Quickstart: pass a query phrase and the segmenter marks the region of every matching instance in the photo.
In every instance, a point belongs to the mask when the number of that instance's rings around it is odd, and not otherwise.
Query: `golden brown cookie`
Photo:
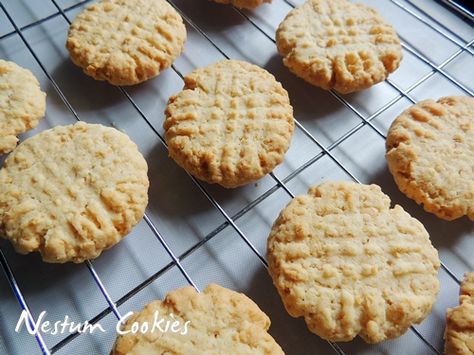
[[[286,91],[274,77],[264,69],[246,62],[233,60],[224,60],[203,68],[197,69],[185,77],[185,86],[182,92],[170,98],[166,111],[164,126],[170,156],[182,167],[196,177],[209,183],[217,183],[228,188],[240,186],[257,180],[273,170],[275,166],[281,163],[289,146],[294,129],[293,111]]]
[[[460,305],[454,308],[448,309],[447,314],[447,323],[444,337],[445,339],[445,351],[446,355],[474,355],[474,272],[466,273],[460,289]]]
[[[398,68],[402,57],[402,51],[400,41],[393,27],[384,20],[376,10],[362,4],[356,4],[346,0],[307,0],[304,4],[292,10],[280,25],[277,31],[276,40],[279,53],[284,57],[283,62],[293,73],[314,85],[327,90],[334,89],[339,92],[345,94],[365,89],[386,79],[388,75]]]
[[[166,0],[102,0],[86,8],[77,16],[70,26],[66,46],[74,63],[83,69],[85,73],[97,80],[105,80],[114,85],[134,85],[156,76],[162,71],[170,66],[173,61],[182,52],[186,36],[186,30],[181,17],[171,5]]]
[[[425,210],[432,213],[445,220],[453,220],[466,215],[474,221],[474,97],[443,97],[437,101],[431,100],[422,101],[406,110],[394,121],[389,129],[386,146],[387,151],[386,156],[389,168],[400,190],[410,198],[414,199],[418,204],[422,204]]]
[[[238,8],[251,9],[253,9],[263,4],[264,3],[270,3],[273,1],[271,0],[212,0],[218,3],[225,4],[230,4]]]
[[[147,203],[148,180],[147,175],[147,164],[134,143],[124,134],[115,129],[95,124],[78,123],[70,126],[59,126],[41,133],[26,140],[11,153],[0,172],[0,236],[10,240],[16,251],[22,254],[38,251],[45,262],[60,263],[71,261],[77,263],[98,257],[103,250],[107,249],[118,243],[142,217]]]
[[[12,62],[0,59],[0,155],[10,152],[16,147],[18,140],[16,136],[29,130],[37,126],[40,119],[44,116],[46,108],[46,94],[41,91],[38,80],[29,70],[23,68]]]
[[[268,252],[269,272],[289,314],[294,317],[303,316],[310,330],[325,339],[333,341],[350,341],[359,334],[367,343],[376,343],[402,335],[412,324],[419,323],[428,315],[435,301],[439,288],[437,274],[440,264],[437,251],[431,244],[428,234],[422,224],[407,213],[400,206],[390,207],[390,200],[377,185],[367,185],[345,182],[327,182],[311,188],[307,195],[297,197],[283,210],[274,224],[268,240]]]
[[[112,355],[121,355],[180,354],[184,355],[199,354],[213,355],[228,354],[248,355],[255,354],[264,354],[271,355],[284,354],[281,348],[267,332],[270,326],[270,319],[258,307],[254,302],[244,295],[211,283],[202,293],[198,293],[191,287],[186,287],[170,292],[163,301],[155,301],[149,304],[140,312],[129,318],[121,332],[129,332],[124,335],[119,335],[112,351]],[[163,319],[161,328],[149,329],[143,333],[131,333],[133,324],[152,324],[157,314]],[[168,321],[176,324],[174,331],[170,326],[166,332],[164,327]]]

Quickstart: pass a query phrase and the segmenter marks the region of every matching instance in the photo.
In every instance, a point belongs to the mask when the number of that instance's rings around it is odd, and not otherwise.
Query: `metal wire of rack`
[[[437,66],[430,59],[409,44],[409,40],[401,37],[403,49],[431,68],[429,72],[406,89],[402,89],[389,78],[385,81],[398,92],[397,96],[370,115],[364,115],[351,103],[335,91],[331,91],[331,95],[359,118],[361,122],[341,136],[327,147],[322,143],[295,117],[295,124],[300,131],[322,150],[322,151],[283,179],[278,178],[274,173],[269,174],[276,184],[231,217],[207,188],[195,178],[188,175],[196,187],[210,202],[219,213],[224,217],[225,221],[202,239],[177,257],[172,250],[148,215],[145,213],[144,219],[150,230],[160,243],[172,261],[115,301],[111,297],[94,266],[92,260],[85,263],[93,279],[108,305],[104,310],[89,320],[89,324],[95,324],[112,312],[118,320],[122,317],[118,307],[149,285],[175,265],[187,282],[199,292],[197,285],[183,266],[181,262],[213,238],[226,227],[231,227],[266,268],[268,263],[237,224],[237,220],[280,188],[292,199],[295,195],[287,185],[288,182],[324,156],[328,157],[353,180],[360,183],[359,179],[331,152],[365,126],[369,127],[382,139],[386,138],[385,134],[371,122],[404,98],[413,103],[417,101],[409,94],[415,89],[437,73],[441,75],[468,95],[474,96],[474,92],[446,71],[444,68],[464,52],[474,56],[474,52],[471,48],[474,43],[474,39],[467,42],[455,32],[409,0],[385,0],[394,4],[411,16],[426,25],[457,46],[458,50]],[[82,120],[62,90],[23,34],[23,31],[60,16],[70,24],[68,12],[82,6],[92,0],[83,0],[69,7],[61,8],[55,0],[50,0],[57,10],[57,12],[21,27],[18,26],[14,18],[0,1],[0,7],[15,30],[0,36],[0,41],[11,36],[18,35],[41,69],[67,108],[77,120]],[[0,263],[16,298],[21,308],[27,312],[30,325],[34,321],[26,300],[4,253],[0,247]],[[171,0],[167,1],[181,14],[186,24],[196,31],[225,58],[231,58],[217,43]],[[126,89],[117,87],[120,92],[153,132],[161,143],[166,147],[164,139]],[[67,336],[49,349],[40,333],[35,336],[39,347],[44,354],[54,354],[81,334],[77,331]],[[275,42],[274,38],[260,26],[244,11],[234,8],[236,12],[258,30],[270,41]],[[429,352],[440,354],[439,350],[424,337],[414,326],[410,329],[423,343]],[[443,270],[459,285],[460,280],[448,266],[442,263]],[[328,342],[336,354],[346,354],[337,343]],[[280,0],[290,9],[296,6],[295,2],[288,0]],[[183,80],[183,74],[173,65],[172,70]]]

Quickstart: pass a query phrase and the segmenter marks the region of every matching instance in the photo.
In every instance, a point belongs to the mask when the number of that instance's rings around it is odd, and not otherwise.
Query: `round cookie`
[[[325,339],[333,341],[350,341],[359,334],[367,343],[376,343],[402,335],[412,324],[421,322],[429,313],[435,301],[439,288],[437,274],[440,264],[436,250],[431,244],[428,234],[422,224],[407,213],[399,206],[390,209],[390,200],[377,185],[364,185],[346,182],[328,182],[311,188],[307,195],[297,197],[283,210],[274,224],[268,240],[268,252],[269,272],[288,312],[293,317],[303,316],[310,330]]]
[[[253,9],[263,4],[264,3],[270,3],[273,1],[271,0],[212,0],[218,3],[225,4],[230,4],[238,8],[251,9]]]
[[[22,254],[38,251],[45,262],[62,263],[71,261],[77,263],[99,256],[103,250],[107,249],[118,243],[142,217],[148,200],[147,193],[149,184],[147,176],[147,164],[134,143],[124,134],[115,129],[95,124],[78,123],[70,126],[59,126],[41,133],[24,141],[9,156],[0,172],[0,236],[10,240],[16,251]]]
[[[171,5],[166,0],[102,0],[88,7],[74,19],[69,29],[66,46],[74,63],[83,69],[86,74],[97,80],[105,80],[114,85],[134,85],[156,76],[162,71],[170,66],[173,61],[182,52],[186,36],[186,30],[181,17]]]
[[[423,205],[424,209],[445,220],[453,220],[466,215],[474,221],[474,97],[443,97],[437,101],[431,100],[422,101],[403,112],[392,124],[389,130],[386,145],[388,166],[400,190],[410,198]]]
[[[281,163],[289,146],[294,129],[293,111],[286,91],[274,77],[264,69],[246,62],[233,60],[225,60],[196,70],[184,77],[185,85],[183,91],[170,98],[166,111],[166,119],[164,123],[165,137],[171,157],[182,167],[196,177],[209,183],[217,183],[229,189],[255,181],[272,171],[275,166]]]
[[[270,326],[270,319],[258,307],[255,303],[243,294],[232,291],[211,283],[202,293],[198,293],[191,287],[186,287],[170,292],[163,301],[155,301],[149,304],[140,312],[127,319],[126,325],[122,328],[122,332],[128,332],[124,335],[119,335],[110,355],[134,354],[138,355],[159,354],[207,354],[211,355],[230,354],[264,354],[271,355],[284,354],[281,348],[267,332]],[[130,333],[133,324],[153,324],[156,313],[164,320],[162,329],[149,329],[144,333]],[[163,331],[167,321],[177,321],[174,331]]]
[[[10,152],[16,147],[18,140],[17,135],[25,132],[37,126],[40,119],[44,116],[46,108],[46,94],[41,91],[39,83],[35,76],[28,70],[23,68],[12,62],[0,59],[0,154],[5,154]]]
[[[446,318],[447,318],[446,330],[444,335],[445,341],[445,355],[474,355],[474,272],[466,273],[460,289],[460,305],[454,308],[448,309]]]
[[[314,85],[327,90],[333,89],[344,94],[355,92],[368,88],[386,79],[388,75],[398,68],[402,57],[402,50],[400,41],[393,27],[386,22],[375,10],[362,4],[355,4],[346,0],[307,0],[304,4],[292,10],[283,21],[277,30],[276,40],[279,53],[284,57],[283,62],[293,73]]]

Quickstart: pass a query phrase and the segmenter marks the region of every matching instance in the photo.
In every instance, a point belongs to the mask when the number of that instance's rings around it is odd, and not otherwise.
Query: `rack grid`
[[[160,231],[159,225],[147,212],[143,219],[149,231],[160,244],[170,261],[135,286],[130,288],[119,298],[113,298],[92,261],[85,263],[91,278],[107,305],[93,317],[86,320],[95,325],[111,313],[119,320],[122,314],[119,308],[172,269],[177,269],[186,282],[199,291],[198,283],[193,279],[185,265],[186,259],[207,244],[224,230],[230,228],[243,241],[248,251],[256,257],[263,268],[268,267],[264,255],[238,224],[238,220],[278,191],[282,192],[289,200],[296,195],[289,185],[291,181],[324,158],[330,160],[347,178],[360,183],[361,181],[351,169],[334,152],[345,142],[351,139],[367,127],[383,141],[387,136],[375,121],[403,100],[413,104],[418,101],[412,93],[424,83],[435,76],[441,77],[452,84],[463,94],[474,96],[473,82],[462,82],[446,68],[462,55],[474,56],[474,39],[468,40],[457,34],[457,30],[445,24],[436,16],[429,13],[423,5],[411,0],[385,0],[376,7],[392,4],[409,16],[433,31],[455,46],[455,50],[438,64],[422,51],[411,44],[410,39],[400,35],[404,52],[429,67],[429,71],[415,82],[405,87],[388,78],[386,83],[396,95],[370,114],[357,107],[357,103],[333,91],[329,94],[360,122],[336,138],[330,144],[326,144],[307,128],[305,123],[296,114],[295,121],[297,130],[318,148],[318,153],[280,179],[275,172],[270,173],[269,178],[273,182],[265,184],[270,187],[232,214],[216,196],[218,190],[202,183],[188,174],[196,192],[203,195],[221,217],[222,221],[210,232],[182,252],[176,253],[167,238]],[[0,35],[0,43],[13,37],[23,44],[50,84],[51,88],[76,121],[82,119],[70,99],[35,49],[31,41],[24,32],[59,18],[68,25],[73,17],[69,13],[79,10],[92,1],[86,0],[78,1],[68,6],[60,6],[57,0],[49,0],[56,11],[21,26],[15,18],[18,14],[8,9],[8,2],[0,2],[1,10],[13,29]],[[186,10],[185,1],[169,0],[170,4],[181,14],[189,31],[196,35],[187,41],[192,42],[197,36],[218,52],[221,59],[234,57],[193,18],[195,14]],[[27,312],[30,324],[34,324],[34,317],[14,272],[4,247],[0,243],[0,261],[8,282],[21,309]],[[132,107],[138,117],[152,133],[157,141],[166,149],[166,145],[162,133],[155,126],[153,118],[143,110],[129,88],[117,87],[118,92],[125,102]],[[268,29],[258,16],[250,12],[228,7],[227,14],[232,11],[245,22],[263,35],[262,39],[274,44],[274,26]],[[45,354],[51,354],[67,350],[69,344],[82,335],[78,332],[73,332],[50,346],[39,332],[35,338],[40,351]],[[421,353],[442,353],[442,341],[434,342],[415,326],[410,330],[421,343]],[[459,284],[460,273],[453,271],[451,266],[442,257],[442,270],[455,284]],[[287,12],[303,1],[275,0],[273,6],[281,8]],[[344,345],[328,342],[328,346],[337,354],[346,354],[353,353],[350,345]],[[180,81],[184,77],[176,63],[170,69]],[[473,24],[467,20],[458,19],[457,24],[469,28]],[[466,264],[472,268],[474,266],[469,259]]]

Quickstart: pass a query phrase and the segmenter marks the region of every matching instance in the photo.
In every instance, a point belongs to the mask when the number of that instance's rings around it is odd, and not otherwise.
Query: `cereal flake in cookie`
[[[420,222],[412,217],[399,206],[390,207],[390,200],[377,185],[364,185],[346,182],[327,182],[310,189],[307,195],[297,197],[282,211],[274,224],[268,240],[268,252],[269,272],[289,314],[294,317],[303,316],[310,330],[325,339],[333,341],[350,341],[359,334],[367,343],[376,343],[402,335],[411,325],[420,322],[430,313],[439,289],[437,274],[440,264],[437,251],[431,244],[428,233]]]
[[[111,355],[120,355],[133,354],[137,355],[162,354],[202,354],[217,355],[224,354],[273,355],[284,354],[281,348],[269,334],[270,320],[259,308],[254,302],[244,295],[211,283],[202,293],[198,293],[191,287],[186,287],[170,292],[163,301],[155,301],[149,304],[140,312],[133,315],[122,328],[123,332],[130,331],[133,324],[152,324],[156,313],[167,320],[177,321],[180,325],[175,328],[175,332],[169,330],[164,332],[157,329],[144,333],[119,335],[112,351]]]
[[[445,339],[445,355],[474,355],[474,272],[470,273],[466,273],[460,289],[460,305],[454,308],[448,309],[446,318],[447,318],[446,328],[444,337]]]
[[[0,60],[0,155],[8,153],[16,147],[18,140],[17,135],[25,132],[37,126],[40,119],[44,116],[46,108],[46,94],[41,91],[39,83],[35,76],[28,70],[19,66],[11,61]]]
[[[182,167],[196,177],[209,183],[217,183],[229,189],[258,180],[271,171],[277,165],[281,163],[289,146],[294,129],[293,111],[286,91],[273,75],[261,68],[246,62],[233,60],[224,60],[203,68],[197,69],[185,77],[185,88],[179,93],[169,99],[164,126],[170,156]]]
[[[124,134],[112,128],[94,124],[79,123],[71,126],[59,126],[41,133],[24,141],[9,156],[0,172],[0,235],[12,243],[16,251],[22,254],[38,251],[45,262],[62,263],[71,261],[77,263],[99,256],[103,250],[107,249],[118,243],[142,217],[147,203],[148,180],[147,173],[147,164],[134,143]]]
[[[245,9],[253,9],[263,4],[264,3],[270,3],[273,1],[271,0],[212,0],[218,3],[225,4],[230,4],[238,8]]]
[[[402,58],[402,50],[400,41],[393,27],[382,18],[377,11],[362,4],[355,4],[346,0],[307,0],[304,4],[292,10],[280,25],[277,31],[276,40],[279,53],[284,57],[283,62],[293,73],[314,85],[327,90],[333,89],[344,94],[359,91],[370,87],[386,79],[388,75],[398,68]]]
[[[389,168],[400,190],[410,198],[423,205],[424,209],[445,220],[453,220],[466,215],[474,221],[474,97],[442,97],[439,101],[430,100],[422,101],[406,110],[394,121],[389,129],[386,146],[387,151],[386,156]]]
[[[182,52],[186,36],[186,30],[181,17],[171,5],[166,0],[103,0],[88,7],[74,19],[69,30],[66,46],[74,63],[83,69],[86,74],[97,80],[105,80],[114,85],[134,85],[156,76],[162,71],[170,66],[173,61]]]

